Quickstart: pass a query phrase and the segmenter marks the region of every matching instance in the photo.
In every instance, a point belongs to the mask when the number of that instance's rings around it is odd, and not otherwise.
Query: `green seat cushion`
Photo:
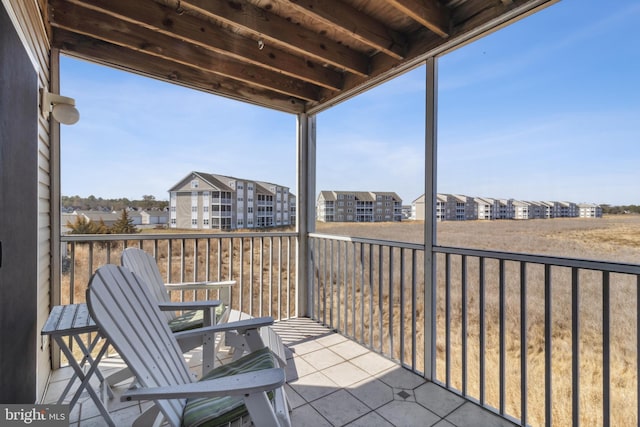
[[[249,414],[242,396],[224,396],[219,397],[189,398],[184,409],[182,425],[186,427],[215,427],[224,425]],[[217,367],[204,376],[200,381],[223,377],[277,367],[275,359],[269,348],[265,347],[227,364]],[[269,398],[272,399],[272,393],[269,393]]]
[[[169,322],[169,326],[172,332],[179,332],[199,328],[203,326],[204,318],[204,314],[203,310],[193,310],[191,311],[187,311],[178,316],[170,321]],[[225,304],[223,302],[221,305],[217,306],[215,310],[216,322],[221,318],[226,308]]]

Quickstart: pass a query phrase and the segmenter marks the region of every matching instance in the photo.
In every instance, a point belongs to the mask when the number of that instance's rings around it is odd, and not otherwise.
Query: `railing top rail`
[[[640,265],[613,262],[549,256],[529,254],[513,253],[496,251],[472,249],[447,247],[441,246],[433,246],[433,252],[498,259],[509,261],[518,261],[539,264],[546,264],[563,267],[587,269],[589,270],[608,271],[607,272],[640,275]]]
[[[183,239],[229,238],[276,237],[295,237],[299,234],[295,232],[234,232],[230,233],[175,233],[139,234],[64,234],[60,236],[62,242],[78,242],[101,241],[141,240],[160,240]]]
[[[309,233],[309,237],[314,238],[335,240],[346,241],[356,243],[360,243],[384,246],[390,246],[418,250],[424,250],[425,246],[421,244],[410,243],[406,242],[401,242],[377,239],[373,239],[365,238],[334,235],[319,233]]]

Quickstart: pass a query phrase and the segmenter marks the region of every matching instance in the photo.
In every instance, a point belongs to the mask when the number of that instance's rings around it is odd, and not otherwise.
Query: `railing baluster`
[[[335,330],[340,331],[341,325],[341,313],[340,309],[341,297],[341,284],[340,280],[341,272],[341,248],[342,246],[340,241],[337,242],[336,267],[335,279],[336,285],[336,293],[335,291],[336,299],[335,303],[336,315],[336,324],[334,327]]]
[[[239,238],[239,277],[237,283],[239,286],[239,310],[242,312],[244,309],[244,249],[244,238]],[[251,295],[249,295],[249,299],[251,299]]]
[[[258,291],[259,299],[258,304],[259,316],[262,317],[263,315],[263,290],[264,282],[263,278],[264,272],[263,262],[264,254],[264,238],[260,236],[260,260],[259,283],[259,293]]]
[[[383,276],[384,272],[383,265],[383,255],[384,249],[382,245],[378,245],[378,298],[379,320],[379,326],[380,340],[379,353],[384,354],[383,344],[384,338],[383,316],[384,310],[383,284],[384,280]]]
[[[288,319],[292,317],[291,312],[291,300],[290,296],[291,292],[291,252],[291,244],[292,238],[288,236],[287,241],[287,279],[287,283],[286,290],[287,288],[286,318]]]
[[[211,239],[207,238],[205,241],[205,281],[211,281],[210,273],[211,273],[210,269]],[[211,299],[210,291],[208,288],[205,293],[207,300]],[[220,294],[219,291],[215,298],[219,298]]]
[[[389,278],[388,282],[389,286],[389,294],[387,308],[389,311],[389,354],[391,358],[395,359],[394,352],[394,319],[393,317],[394,309],[393,276],[393,248],[389,246],[389,270],[388,272]]]
[[[400,293],[399,297],[400,311],[399,327],[400,341],[400,357],[399,359],[402,366],[404,366],[405,362],[405,330],[404,332],[405,313],[405,248],[400,248]]]
[[[579,283],[578,268],[571,268],[572,274],[572,352],[572,423],[574,427],[578,427],[580,423],[579,414],[579,334]]]
[[[364,267],[364,243],[360,243],[360,269],[361,285],[360,298],[361,302],[360,325],[360,342],[364,344],[364,298],[365,290]]]
[[[552,427],[552,401],[553,403],[552,394],[552,334],[553,330],[552,325],[553,318],[552,313],[552,291],[551,266],[546,264],[544,268],[544,282],[545,292],[544,296],[545,302],[545,384],[545,427]]]
[[[329,298],[329,324],[331,328],[334,328],[334,292],[333,288],[334,280],[334,241],[330,239],[329,244]]]
[[[352,249],[352,300],[351,298],[352,304],[352,332],[351,336],[355,339],[357,334],[356,329],[356,244],[354,241],[351,245]]]
[[[310,318],[317,319],[315,304],[315,289],[319,288],[316,281],[316,256],[317,256],[315,243],[317,239],[311,237],[308,239],[309,257],[309,266],[310,272],[308,278],[311,284],[311,288],[308,288],[309,298],[309,305],[308,310]],[[296,242],[296,253],[298,253],[298,242]],[[297,302],[294,306],[298,307]],[[296,289],[296,294],[298,293],[298,289]],[[296,297],[297,300],[297,294]]]
[[[608,427],[610,424],[610,343],[610,273],[605,271],[602,278],[603,283],[602,288],[602,307],[603,311],[602,316],[602,328],[603,332],[602,336],[603,346],[603,404],[603,427]]]
[[[273,316],[273,300],[272,296],[273,282],[273,252],[274,248],[273,243],[273,237],[269,236],[269,254],[268,283],[268,302],[269,316]]]
[[[451,293],[451,263],[450,254],[446,254],[445,257],[445,328],[445,383],[447,388],[451,388],[451,303],[450,299]]]
[[[412,369],[416,370],[417,360],[417,291],[417,251],[413,249],[412,254],[412,276],[411,293],[412,327]],[[426,352],[424,356],[426,360]],[[424,285],[427,286],[426,282]],[[427,309],[425,306],[425,310]]]
[[[461,339],[462,349],[461,353],[462,363],[462,392],[463,396],[467,396],[467,322],[468,324],[467,311],[467,256],[463,255],[461,259],[461,298],[462,318]]]
[[[254,314],[253,304],[254,296],[254,286],[253,288],[254,280],[254,265],[255,261],[254,248],[254,237],[249,239],[250,260],[249,269],[249,303],[248,301],[249,309],[249,313],[252,317]]]
[[[69,297],[69,304],[74,304],[75,282],[75,261],[76,247],[76,243],[72,241],[71,246],[71,250],[72,250],[70,262],[70,276]]]
[[[199,264],[198,260],[199,246],[199,239],[194,239],[193,258],[193,281],[196,282],[200,279],[198,279]],[[194,294],[195,296],[195,292],[194,290]]]
[[[327,240],[324,240],[323,252],[322,256],[323,262],[323,271],[322,294],[322,305],[323,321],[323,325],[327,325],[327,312],[326,308],[327,300],[327,262],[328,264],[327,255]]]
[[[173,240],[169,238],[168,243],[167,266],[167,281],[168,283],[172,283],[172,258]]]
[[[198,263],[199,265],[198,259],[199,239],[194,239],[193,258],[193,281],[196,282],[198,281]],[[195,301],[198,299],[197,294],[197,290],[194,289],[192,292],[193,292],[193,300]]]
[[[369,347],[374,349],[373,330],[374,332],[373,305],[374,305],[373,298],[373,289],[374,283],[373,276],[374,278],[373,269],[373,245],[369,244],[369,292]]]
[[[228,269],[229,270],[228,275],[228,280],[233,280],[234,276],[234,239],[235,238],[231,237],[227,240],[229,240],[229,256],[228,260],[229,264]]]
[[[485,319],[485,308],[486,304],[485,285],[485,258],[480,256],[479,261],[479,347],[480,345],[479,354],[479,386],[480,404],[484,406],[486,402],[486,394],[485,396],[486,384],[485,377],[486,371],[486,347],[485,334],[486,330]]]
[[[278,240],[278,264],[277,262],[278,270],[278,277],[277,284],[278,282],[277,303],[277,319],[280,320],[282,319],[281,301],[282,289],[282,255],[283,251],[282,244],[282,236]]]
[[[526,270],[527,264],[524,262],[520,262],[520,336],[520,358],[521,365],[520,369],[521,379],[521,415],[520,417],[522,426],[526,426],[528,417],[527,410],[527,386],[528,382],[527,353],[527,279]]]
[[[505,415],[506,397],[506,307],[505,309],[506,301],[505,270],[505,261],[502,259],[499,260],[499,411],[501,415]]]
[[[343,299],[344,303],[343,304],[344,309],[343,318],[344,325],[343,328],[343,334],[348,335],[348,282],[347,278],[348,274],[348,250],[349,247],[348,242],[344,242],[344,255],[343,266],[344,264],[343,273],[344,294]]]

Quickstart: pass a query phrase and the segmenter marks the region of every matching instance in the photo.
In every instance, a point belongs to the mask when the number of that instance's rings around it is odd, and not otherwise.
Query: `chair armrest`
[[[142,400],[176,399],[181,398],[226,396],[231,395],[242,395],[273,390],[283,385],[285,381],[284,369],[278,368],[270,368],[262,370],[192,383],[163,387],[133,389],[122,394],[121,401]]]
[[[274,322],[273,317],[262,317],[260,318],[255,318],[210,326],[184,331],[174,333],[174,337],[178,340],[207,333],[213,333],[231,331],[237,331],[241,334],[243,334],[248,330],[256,330],[264,326],[271,326]]]
[[[205,300],[201,301],[196,301],[174,302],[166,302],[158,303],[158,307],[159,307],[161,311],[169,311],[192,310],[202,310],[206,309],[215,308],[221,305],[223,301],[217,300]]]
[[[192,282],[168,283],[164,285],[167,291],[192,290],[215,290],[232,286],[236,284],[236,280],[230,280],[228,281],[214,281]]]

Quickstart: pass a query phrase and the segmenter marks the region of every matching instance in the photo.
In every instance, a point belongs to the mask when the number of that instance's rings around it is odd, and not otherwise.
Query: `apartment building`
[[[495,202],[493,199],[476,197],[473,202],[477,205],[477,219],[484,220],[492,220],[496,218],[495,209],[494,211]]]
[[[369,222],[402,221],[402,201],[396,193],[392,192],[321,191],[317,199],[316,212],[316,216],[317,220],[325,222]]]
[[[180,229],[210,229],[227,230],[261,228],[291,225],[295,224],[295,196],[290,193],[288,187],[266,182],[199,172],[192,172],[169,190],[170,196],[170,210],[169,227]]]
[[[461,195],[446,194],[441,196],[445,199],[445,205],[444,220],[449,221],[456,221],[477,219],[478,213],[477,206],[474,202],[473,198]]]
[[[603,214],[603,211],[600,205],[583,203],[577,205],[579,212],[579,217],[584,218],[601,218]]]
[[[410,218],[416,220],[424,220],[425,216],[425,195],[423,194],[413,201],[411,205],[411,214]],[[442,221],[446,219],[446,211],[447,199],[446,195],[442,194],[437,194],[436,201],[436,217],[437,221]]]
[[[438,193],[436,199],[435,213],[437,221],[476,220],[515,219],[576,218],[574,217],[593,218],[602,217],[602,208],[595,204],[579,204],[563,201],[522,201],[511,199],[497,199],[482,197],[470,197],[461,195],[445,194]],[[419,220],[425,220],[425,198],[424,193],[412,202],[412,219]]]

